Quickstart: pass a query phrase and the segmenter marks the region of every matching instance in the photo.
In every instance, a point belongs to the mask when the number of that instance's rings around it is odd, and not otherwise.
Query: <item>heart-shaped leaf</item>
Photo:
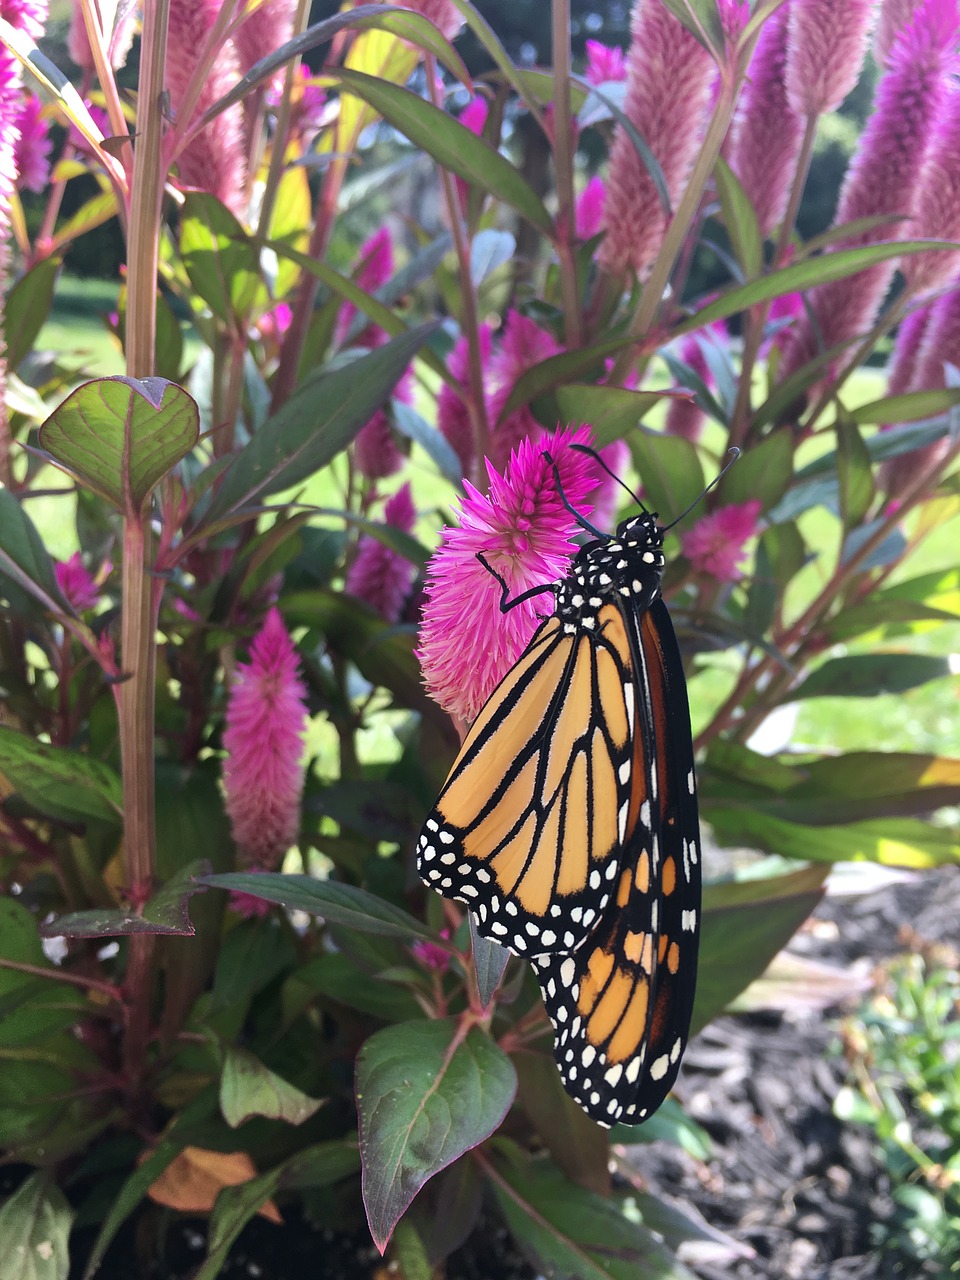
[[[254,1115],[283,1120],[295,1126],[312,1117],[323,1102],[310,1097],[273,1072],[253,1054],[248,1051],[231,1047],[227,1049],[220,1082],[220,1103],[222,1114],[229,1125],[234,1129]]]

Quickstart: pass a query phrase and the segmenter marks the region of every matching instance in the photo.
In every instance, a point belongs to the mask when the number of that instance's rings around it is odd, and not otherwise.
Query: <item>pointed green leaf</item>
[[[627,441],[639,473],[645,504],[660,515],[661,520],[667,523],[680,516],[703,492],[704,482],[702,467],[695,447],[691,442],[679,437],[662,435],[645,431],[632,432]]]
[[[194,400],[182,387],[161,378],[136,379],[118,376],[88,381],[67,397],[40,428],[40,443],[54,461],[120,510],[138,513],[158,481],[197,444],[199,432],[199,410]]]
[[[433,322],[410,331],[379,348],[332,371],[323,368],[307,378],[280,410],[262,425],[225,471],[203,523],[209,527],[271,494],[290,488],[313,475],[343,450],[386,399],[421,346],[438,326]]]
[[[934,655],[888,652],[852,655],[830,659],[812,672],[789,696],[791,701],[823,696],[844,697],[869,697],[884,693],[901,693],[930,681],[951,676],[951,664],[948,658]]]
[[[761,501],[763,511],[768,511],[777,504],[789,488],[793,475],[793,458],[794,444],[792,434],[785,429],[773,433],[754,446],[744,449],[737,461],[725,474],[719,486],[719,501],[723,504],[742,504],[755,498]]]
[[[351,927],[360,931],[391,936],[436,941],[436,935],[427,927],[399,908],[359,887],[332,881],[322,881],[306,875],[287,875],[266,872],[262,873],[229,873],[200,877],[197,884],[245,893],[295,909],[321,916],[328,921]]]
[[[7,345],[6,360],[9,369],[15,370],[32,348],[36,338],[51,309],[55,285],[61,262],[57,256],[50,256],[38,262],[15,283],[4,301],[4,333]]]
[[[610,1135],[608,1130],[595,1123],[567,1093],[552,1055],[547,1052],[518,1052],[512,1056],[519,1083],[519,1100],[535,1127],[546,1149],[561,1171],[574,1183],[603,1195],[609,1192]]]
[[[204,192],[190,192],[185,196],[180,225],[180,250],[184,266],[197,293],[210,307],[213,314],[226,323],[243,323],[255,307],[261,309],[268,303],[268,296],[261,278],[258,255],[252,241],[231,211],[212,195]]]
[[[116,823],[121,815],[122,790],[119,777],[111,767],[79,752],[39,742],[6,726],[0,726],[0,772],[30,805],[46,815],[64,821],[83,821],[94,819]]]
[[[140,914],[131,911],[95,909],[70,913],[46,922],[40,928],[43,937],[110,937],[143,934],[193,936],[196,932],[189,915],[188,904],[190,897],[202,889],[202,881],[198,878],[209,870],[209,863],[199,860],[187,865],[148,900]]]
[[[762,238],[755,210],[749,197],[731,168],[722,158],[718,158],[714,172],[725,226],[738,261],[746,278],[758,275],[762,266]]]
[[[19,501],[9,490],[0,487],[0,584],[6,577],[54,612],[72,612],[62,597],[56,579],[53,563],[44,546],[39,533]]]
[[[395,1226],[425,1182],[496,1131],[508,1111],[516,1091],[516,1075],[509,1059],[486,1033],[474,1026],[464,1036],[456,1021],[445,1019],[433,1021],[423,1020],[385,1028],[364,1042],[357,1061],[356,1091],[359,1116],[363,1198],[372,1235],[382,1253]]]
[[[615,386],[572,383],[557,387],[552,397],[544,396],[542,400],[554,423],[559,422],[563,425],[591,424],[597,444],[602,445],[624,437],[641,423],[643,416],[655,405],[666,399],[674,399],[673,393],[633,391]],[[542,403],[537,400],[538,409]]]
[[[633,344],[635,340],[627,336],[620,336],[571,351],[561,352],[527,369],[517,380],[501,411],[499,421],[503,421],[519,408],[547,392],[566,383],[578,380],[584,376],[603,376],[605,359],[618,354],[625,347]]]
[[[253,1054],[243,1048],[227,1047],[220,1082],[220,1107],[226,1123],[235,1129],[251,1117],[256,1115],[297,1125],[302,1124],[317,1112],[322,1104],[321,1100],[311,1098],[269,1069]]]
[[[929,388],[928,389],[884,397],[849,411],[852,418],[859,425],[896,423],[924,421],[948,412],[960,403],[960,387]]]
[[[51,1182],[49,1173],[37,1172],[30,1175],[0,1208],[0,1252],[5,1280],[67,1280],[70,1268],[68,1240],[74,1212],[62,1192]]]
[[[510,958],[511,953],[494,941],[486,938],[478,932],[475,918],[472,912],[468,912],[469,925],[478,996],[481,1009],[487,1010],[494,998]]]
[[[870,459],[857,425],[848,415],[840,412],[836,426],[840,508],[844,529],[848,531],[857,527],[865,517],[872,504],[875,488]]]
[[[512,207],[548,238],[553,234],[552,220],[542,201],[518,170],[486,141],[478,137],[452,117],[410,90],[366,74],[348,69],[329,69],[327,73],[375,109],[384,119],[442,166]]]

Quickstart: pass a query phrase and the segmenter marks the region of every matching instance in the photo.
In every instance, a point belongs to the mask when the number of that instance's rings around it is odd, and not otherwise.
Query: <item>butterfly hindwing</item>
[[[576,950],[590,934],[609,900],[619,860],[620,829],[630,767],[632,718],[624,692],[624,666],[630,659],[625,639],[618,646],[603,636],[567,634],[554,616],[541,625],[529,646],[489,700],[467,736],[418,843],[418,870],[427,883],[472,909],[480,932],[521,955]]]

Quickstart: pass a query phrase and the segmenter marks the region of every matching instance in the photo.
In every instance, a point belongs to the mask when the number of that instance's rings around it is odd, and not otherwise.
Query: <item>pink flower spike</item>
[[[602,229],[607,186],[599,176],[593,176],[577,198],[575,212],[576,237],[582,241],[589,240]]]
[[[346,589],[348,593],[366,602],[386,621],[395,622],[399,620],[415,576],[415,567],[403,556],[370,534],[365,534],[359,539],[356,556],[346,576]],[[416,515],[409,484],[405,484],[384,505],[383,523],[408,534],[413,531]]]
[[[473,430],[466,401],[456,388],[444,381],[437,396],[437,423],[441,432],[457,454],[464,475],[470,474],[474,459],[475,448]],[[469,345],[465,336],[461,336],[456,342],[448,361],[449,372],[466,391],[469,383]],[[486,377],[492,348],[492,333],[488,324],[484,323],[479,326],[480,354],[482,368]]]
[[[908,24],[913,16],[917,0],[882,0],[878,22],[874,38],[874,54],[877,64],[882,68],[887,64],[892,48],[903,30]]]
[[[859,77],[874,16],[875,0],[792,0],[789,23],[786,93],[793,110],[802,117],[821,114],[836,110],[856,84]]]
[[[937,239],[954,242],[960,237],[960,92],[954,87],[948,96],[944,108],[935,124],[923,167],[920,173],[913,220],[909,229],[910,238]],[[908,285],[918,292],[930,292],[947,284],[960,266],[960,250],[924,253],[903,258],[898,265]]]
[[[404,0],[404,7],[420,13],[434,23],[440,30],[447,40],[451,40],[457,35],[464,21],[463,16],[449,0]]]
[[[460,114],[458,122],[478,137],[482,136],[489,114],[489,102],[485,97],[478,95],[473,97],[464,110]],[[467,211],[469,186],[466,180],[455,174],[455,186],[461,213],[465,215]]]
[[[446,972],[449,967],[451,958],[449,950],[434,943],[417,939],[410,945],[410,950],[423,967],[441,973]],[[444,929],[440,931],[440,938],[449,939],[450,935],[450,929]]]
[[[932,308],[928,305],[916,309],[906,316],[899,326],[888,366],[887,394],[891,396],[922,388],[913,385],[922,343],[931,315]]]
[[[617,82],[626,79],[626,67],[623,49],[618,46],[608,46],[598,41],[587,39],[586,44],[587,61],[585,71],[585,77],[591,84],[600,85],[609,82]]]
[[[272,608],[250,647],[250,664],[239,664],[227,700],[223,743],[226,753],[223,765],[225,807],[243,864],[274,869],[297,838],[300,822],[300,806],[305,770],[301,761],[307,718],[305,705],[306,689],[298,675],[297,653],[277,608]]]
[[[83,563],[80,553],[76,552],[66,561],[56,561],[54,567],[56,580],[62,594],[75,611],[80,612],[94,608],[99,601],[101,593],[100,588]]]
[[[737,582],[743,575],[740,564],[746,554],[745,543],[757,533],[757,520],[761,507],[760,500],[751,500],[746,503],[726,506],[702,518],[681,537],[682,551],[696,571],[706,574],[722,582]]]
[[[41,115],[42,105],[33,94],[25,94],[17,120],[19,138],[16,144],[15,157],[19,188],[38,193],[42,192],[48,182],[50,171],[49,157],[52,149],[48,125]]]
[[[503,615],[500,608],[501,590],[496,580],[476,558],[479,551],[506,581],[511,598],[534,586],[555,582],[567,571],[578,525],[561,500],[554,473],[544,454],[548,451],[557,465],[566,501],[585,515],[590,513],[585,501],[599,478],[592,458],[569,447],[573,443],[589,443],[591,429],[558,430],[536,443],[524,439],[511,454],[502,475],[489,463],[490,493],[485,496],[466,481],[459,526],[446,528],[428,567],[418,653],[428,692],[445,710],[462,721],[472,721],[494,689],[519,656],[539,623],[539,615],[551,611],[548,594],[525,602]]]
[[[541,435],[543,430],[528,406],[522,406],[500,422],[499,417],[514,386],[523,372],[559,352],[561,348],[551,334],[540,328],[533,320],[514,310],[508,313],[503,329],[500,348],[489,364],[493,389],[489,414],[491,426],[490,459],[496,468],[504,466],[512,450],[524,439]]]
[[[388,227],[382,227],[362,244],[358,255],[359,263],[353,275],[358,286],[368,293],[374,293],[390,279],[394,271],[394,257],[392,240]],[[340,308],[335,333],[335,339],[338,346],[344,343],[358,309],[351,301],[345,301]],[[370,325],[352,341],[356,346],[381,346],[387,335],[378,326]]]
[[[231,891],[229,895],[229,908],[237,914],[248,919],[260,919],[265,917],[270,911],[274,904],[267,900],[250,893],[239,891]],[[246,872],[255,874],[266,872],[268,868],[257,866],[250,866],[245,868]]]
[[[296,10],[296,0],[262,0],[235,31],[233,41],[237,54],[241,72],[245,73],[260,59],[277,50],[291,38],[293,30],[293,21]],[[278,88],[282,82],[284,73],[282,68],[275,73],[268,83],[271,88]]]

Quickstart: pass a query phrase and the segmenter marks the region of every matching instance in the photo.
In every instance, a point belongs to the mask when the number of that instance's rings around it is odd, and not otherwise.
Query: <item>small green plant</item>
[[[896,1274],[946,1277],[960,1274],[960,975],[956,968],[909,954],[890,963],[883,984],[844,1028],[845,1048],[851,1062],[851,1083],[842,1089],[833,1108],[839,1118],[867,1124],[874,1130],[889,1175],[894,1211],[888,1220],[874,1224],[875,1244],[892,1258]]]

